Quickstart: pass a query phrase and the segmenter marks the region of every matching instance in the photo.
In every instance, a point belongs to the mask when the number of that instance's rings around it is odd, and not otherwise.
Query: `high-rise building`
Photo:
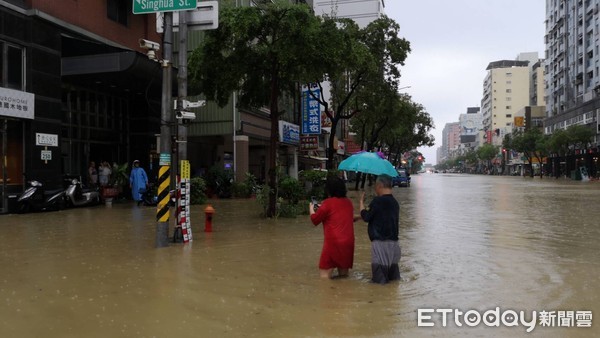
[[[442,144],[441,159],[438,159],[438,163],[442,162],[456,155],[456,151],[460,148],[460,122],[453,122],[451,123],[446,123],[446,124],[442,132]]]
[[[500,145],[505,135],[512,133],[515,113],[526,106],[537,105],[540,97],[540,89],[542,85],[539,66],[541,62],[536,53],[522,53],[514,60],[501,60],[490,63],[486,69],[488,73],[484,81],[483,97],[481,107],[483,118],[483,128],[485,132],[486,142],[496,145]]]
[[[460,134],[460,138],[461,148],[466,150],[464,151],[473,150],[477,145],[477,137],[479,133],[483,128],[482,123],[482,117],[479,107],[469,107],[466,114],[460,114],[459,118]]]
[[[596,131],[600,132],[598,117],[600,113],[600,57],[598,40],[600,15],[600,0],[546,0],[546,33],[545,37],[546,49],[545,75],[546,85],[546,110],[545,133],[550,134],[557,129],[564,129],[575,124],[588,125]],[[596,146],[600,140],[597,134],[596,141]]]

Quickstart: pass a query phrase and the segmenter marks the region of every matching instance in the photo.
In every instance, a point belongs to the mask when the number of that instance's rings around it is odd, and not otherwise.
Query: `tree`
[[[362,110],[362,104],[356,97],[359,91],[366,91],[368,95],[378,93],[369,91],[370,87],[364,83],[370,81],[380,87],[383,80],[391,87],[397,90],[400,73],[398,67],[403,64],[410,50],[410,45],[408,41],[399,37],[400,26],[392,19],[385,16],[372,22],[361,31],[352,20],[325,17],[321,27],[322,46],[328,46],[325,50],[327,55],[314,62],[323,66],[322,76],[313,80],[319,85],[321,95],[317,96],[312,92],[308,93],[324,107],[325,113],[331,122],[331,136],[328,143],[327,152],[327,169],[333,169],[334,139],[340,120],[349,119]],[[331,85],[331,103],[325,99],[321,82],[328,81]],[[355,107],[349,107],[353,102]]]
[[[530,168],[530,176],[533,177],[534,173],[532,164],[534,156],[537,159],[541,169],[543,158],[547,156],[547,139],[540,129],[536,128],[532,128],[523,132],[519,131],[514,132],[509,144],[508,147],[518,152],[523,153],[527,160]],[[543,170],[540,170],[540,177],[543,177]]]
[[[239,91],[239,105],[251,108],[269,107],[271,126],[269,157],[269,184],[270,190],[267,216],[272,218],[276,213],[277,178],[276,173],[279,142],[278,125],[281,114],[278,103],[281,96],[295,88],[297,81],[305,81],[309,78],[314,78],[314,74],[309,74],[314,56],[323,54],[322,46],[318,44],[319,22],[307,5],[293,5],[285,1],[261,1],[254,7],[225,7],[219,12],[220,20],[218,29],[207,31],[204,41],[191,55],[189,65],[189,76],[191,89],[203,94],[210,100],[215,100],[221,107],[227,103],[232,92]]]
[[[477,149],[477,157],[481,160],[486,162],[488,166],[492,166],[491,165],[490,161],[496,157],[498,153],[499,148],[498,147],[488,143],[486,143]]]
[[[421,104],[416,103],[411,100],[410,96],[402,94],[401,99],[408,104],[403,106],[405,110],[398,122],[399,122],[391,131],[390,136],[385,138],[385,142],[388,144],[391,151],[396,154],[396,158],[394,162],[397,163],[399,155],[422,146],[426,146],[430,147],[434,145],[435,140],[434,136],[429,133],[435,127],[432,119]]]
[[[577,149],[582,150],[585,154],[595,134],[595,131],[587,126],[581,125],[572,125],[566,129],[556,130],[550,135],[547,141],[547,150],[559,156],[554,157],[553,168],[553,172],[556,178],[560,176],[559,167],[560,158],[564,158],[566,163],[568,155],[574,155]],[[562,170],[569,170],[569,166],[568,166]],[[571,168],[576,169],[576,163]]]

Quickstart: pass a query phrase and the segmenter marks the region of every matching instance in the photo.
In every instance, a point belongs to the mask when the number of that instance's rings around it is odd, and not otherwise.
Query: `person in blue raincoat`
[[[146,173],[144,169],[139,166],[140,162],[139,160],[134,160],[133,164],[133,168],[130,174],[130,187],[132,191],[132,196],[134,200],[138,202],[142,200],[142,194],[140,193],[140,189],[147,189],[148,183],[148,178]]]

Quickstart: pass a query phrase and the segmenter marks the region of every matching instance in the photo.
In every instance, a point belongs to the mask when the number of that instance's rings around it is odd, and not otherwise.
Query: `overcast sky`
[[[385,13],[399,23],[401,36],[410,41],[412,51],[401,69],[401,86],[411,86],[400,91],[410,94],[414,101],[422,104],[433,119],[436,127],[432,132],[436,140],[435,147],[418,149],[426,156],[426,163],[436,164],[436,148],[441,146],[443,129],[446,123],[458,121],[459,114],[466,113],[467,107],[480,107],[483,89],[483,81],[487,73],[485,69],[490,62],[505,59],[514,60],[520,52],[538,52],[540,57],[544,57],[545,11],[545,0],[385,0]]]

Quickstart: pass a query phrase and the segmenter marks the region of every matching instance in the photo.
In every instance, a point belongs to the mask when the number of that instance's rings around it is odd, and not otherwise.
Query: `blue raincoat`
[[[147,175],[143,168],[139,167],[134,167],[131,172],[130,177],[130,183],[132,191],[132,196],[135,201],[139,201],[142,200],[142,194],[140,193],[140,189],[146,189],[148,181]]]

